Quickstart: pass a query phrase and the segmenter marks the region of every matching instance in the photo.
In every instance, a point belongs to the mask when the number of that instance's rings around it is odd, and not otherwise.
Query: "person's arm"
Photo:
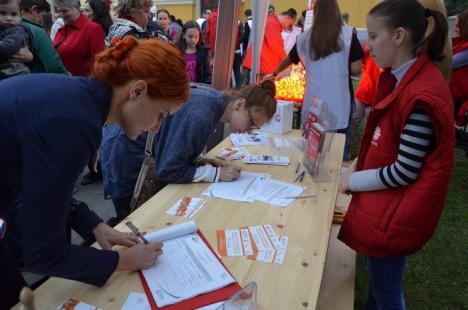
[[[94,26],[91,33],[90,31],[89,45],[90,43],[90,53],[93,59],[95,55],[103,51],[105,47],[105,34],[103,30],[99,25],[95,24],[95,28]]]
[[[384,167],[360,171],[352,173],[349,179],[349,190],[353,192],[366,191],[373,191],[404,186],[414,183],[418,177],[422,168],[424,161],[431,149],[434,139],[433,128],[431,119],[422,108],[415,108],[408,119],[400,138],[399,152],[397,160],[393,163]]]
[[[95,285],[103,285],[118,266],[119,256],[117,252],[82,247],[74,245],[67,245],[66,240],[67,236],[66,227],[74,183],[94,150],[93,147],[97,148],[99,129],[91,124],[80,122],[70,117],[66,119],[55,119],[45,120],[32,124],[25,124],[26,128],[22,137],[23,173],[22,177],[24,244],[24,255],[27,269],[33,272],[75,280]],[[92,230],[102,221],[93,211],[85,211],[77,215],[78,229],[82,234],[91,234]]]
[[[27,33],[23,28],[18,26],[19,27],[15,27],[8,29],[4,30],[6,33],[0,41],[0,63],[7,62],[15,54],[21,49],[27,38]]]
[[[34,43],[36,51],[36,56],[37,60],[41,63],[44,68],[45,72],[50,73],[61,73],[68,74],[68,70],[64,66],[52,43],[51,39],[43,29],[38,29],[34,34]]]
[[[204,55],[203,65],[204,65],[203,71],[204,73],[203,82],[207,84],[211,84],[212,82],[212,70],[211,59],[212,55],[210,50],[211,49],[207,48],[203,51]]]

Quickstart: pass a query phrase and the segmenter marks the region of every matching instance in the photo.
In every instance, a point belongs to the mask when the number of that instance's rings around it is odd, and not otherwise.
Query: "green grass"
[[[468,159],[463,151],[457,150],[455,164],[451,181],[450,189],[445,209],[433,238],[426,245],[423,250],[409,257],[404,282],[406,305],[408,309],[468,309],[468,179]],[[355,309],[364,309],[365,302],[367,297],[367,271],[363,256],[358,255],[356,265]],[[352,151],[354,156],[357,152],[357,146],[353,146]],[[423,201],[420,208],[424,208]]]

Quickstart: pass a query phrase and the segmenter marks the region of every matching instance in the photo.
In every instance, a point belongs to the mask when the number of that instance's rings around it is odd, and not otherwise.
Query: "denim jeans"
[[[367,257],[367,262],[369,282],[369,286],[368,297],[366,305],[366,310],[402,310],[406,309],[404,300],[403,285],[403,277],[406,265],[407,257],[405,256],[399,256],[388,259],[382,259],[370,257]]]

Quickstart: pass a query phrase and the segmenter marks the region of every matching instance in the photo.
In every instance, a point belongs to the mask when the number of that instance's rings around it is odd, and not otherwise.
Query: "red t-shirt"
[[[87,19],[84,15],[82,15],[72,24],[66,24],[58,30],[54,40],[54,46],[58,53],[64,65],[73,76],[87,76],[90,72],[91,66],[94,60],[96,54],[104,50],[104,46],[105,34],[100,25]]]

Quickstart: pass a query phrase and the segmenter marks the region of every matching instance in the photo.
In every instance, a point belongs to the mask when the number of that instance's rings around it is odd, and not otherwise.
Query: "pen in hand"
[[[138,237],[146,244],[148,244],[149,243],[139,231],[137,227],[130,221],[127,221],[126,224],[129,229]]]

